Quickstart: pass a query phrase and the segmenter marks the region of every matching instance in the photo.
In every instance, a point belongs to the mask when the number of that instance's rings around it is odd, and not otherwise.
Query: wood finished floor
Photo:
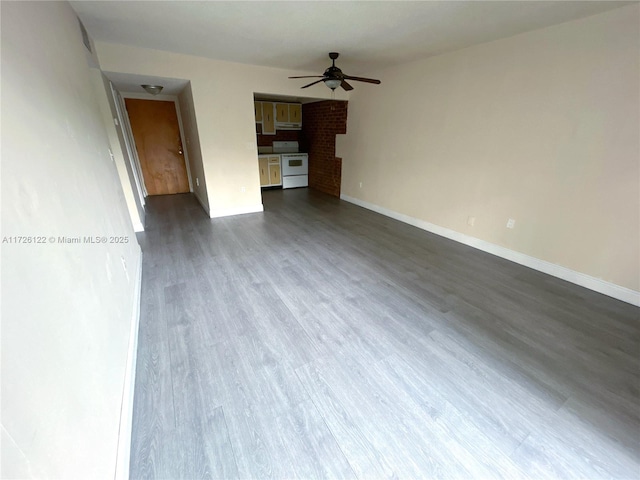
[[[143,285],[132,438],[131,478],[309,479],[322,478],[640,478],[640,309],[459,244],[308,189],[263,192],[264,213],[210,220],[190,194],[148,198],[146,232],[139,236],[143,251]]]

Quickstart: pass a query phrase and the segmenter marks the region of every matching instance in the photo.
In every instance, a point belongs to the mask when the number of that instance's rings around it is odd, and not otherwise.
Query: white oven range
[[[282,181],[283,189],[291,188],[308,187],[308,154],[298,152],[299,147],[298,142],[283,142],[273,141],[273,153],[280,153],[282,169]]]
[[[282,172],[283,188],[308,187],[308,154],[304,153],[286,153],[281,155]]]

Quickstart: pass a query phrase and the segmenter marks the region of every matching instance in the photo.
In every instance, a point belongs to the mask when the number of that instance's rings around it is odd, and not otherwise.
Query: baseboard
[[[138,336],[140,317],[141,287],[142,279],[142,252],[140,252],[134,296],[134,302],[131,326],[129,337],[129,346],[128,350],[121,406],[119,433],[115,478],[117,480],[127,480],[129,477],[129,473],[132,427],[133,417],[133,405],[137,358]]]
[[[255,205],[240,207],[212,210],[210,212],[210,218],[216,218],[243,214],[264,212],[264,208],[262,204],[257,204],[259,205]]]
[[[525,266],[611,297],[636,306],[640,306],[640,292],[620,286],[556,264],[549,262],[458,232],[412,217],[394,211],[360,199],[341,194],[340,198],[343,200],[430,232]]]
[[[142,232],[144,231],[144,227],[142,223],[140,222],[136,222],[133,224],[134,232]]]

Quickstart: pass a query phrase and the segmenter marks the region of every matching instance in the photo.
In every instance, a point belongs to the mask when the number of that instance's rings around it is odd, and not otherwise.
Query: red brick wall
[[[335,134],[345,134],[347,121],[347,101],[333,101],[329,100],[313,103],[303,104],[302,111],[302,118],[303,122],[300,151],[309,153],[309,187],[316,189],[334,196],[340,197],[341,173],[341,159],[335,156]]]

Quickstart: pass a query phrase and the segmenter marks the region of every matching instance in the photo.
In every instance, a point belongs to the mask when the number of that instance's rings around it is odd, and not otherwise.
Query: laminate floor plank
[[[534,347],[511,336],[500,327],[485,329],[474,328],[488,320],[468,311],[465,318],[452,312],[447,314],[458,339],[466,339],[466,350],[478,352],[487,364],[542,396],[547,396],[550,403],[558,407],[565,405],[565,408],[575,403],[589,412],[582,417],[596,421],[599,429],[621,439],[620,443],[638,456],[640,435],[638,430],[640,423],[640,411],[637,401],[626,401],[620,398],[617,392],[604,388],[601,383],[584,381],[579,375],[565,368],[562,359],[557,360],[545,354],[542,346]],[[616,371],[611,371],[610,375],[615,375]]]
[[[164,301],[162,295],[153,295],[152,288],[146,285],[143,289],[143,299],[141,307],[141,317],[146,320],[140,326],[137,357],[135,393],[134,397],[132,430],[138,434],[132,435],[130,470],[132,478],[162,478],[166,470],[165,453],[170,437],[176,433],[175,424],[172,381],[167,329],[162,307]]]
[[[344,351],[336,352],[336,356],[319,359],[313,363],[328,385],[338,396],[340,402],[347,405],[347,410],[354,413],[354,422],[376,446],[376,450],[383,451],[387,460],[400,477],[410,477],[423,476],[427,478],[468,478],[471,472],[465,468],[461,458],[456,455],[455,446],[451,448],[447,439],[439,437],[431,424],[432,419],[422,411],[416,403],[390,379],[385,370],[355,349],[351,349]],[[382,439],[377,432],[383,432]],[[476,473],[486,475],[485,471]],[[301,369],[312,368],[306,366]],[[372,431],[372,427],[378,431]]]
[[[208,416],[216,408],[223,405],[224,397],[223,385],[218,380],[218,372],[214,363],[210,361],[208,352],[198,341],[198,332],[189,326],[180,325],[169,329],[169,338],[172,378],[174,415],[176,426],[195,422],[201,415]]]
[[[251,318],[260,318],[259,322],[254,323],[256,333],[274,352],[278,352],[291,365],[295,367],[308,362],[316,356],[316,349],[315,345],[278,294],[272,283],[257,279],[251,271],[255,269],[250,262],[246,263],[242,260],[238,260],[235,264],[235,268],[238,273],[237,281],[242,282],[243,288],[237,299],[249,309]]]
[[[537,477],[546,478],[551,476],[559,478],[634,478],[640,474],[637,461],[605,435],[577,416],[563,409],[557,414],[552,416],[537,426],[514,454],[513,458]]]
[[[351,467],[359,478],[385,478],[394,479],[398,477],[393,468],[383,453],[375,449],[374,440],[380,431],[368,431],[365,424],[364,428],[368,435],[362,432],[357,424],[358,414],[350,414],[349,402],[341,402],[338,397],[324,379],[321,371],[315,365],[311,364],[295,370],[298,376],[304,385],[318,410],[340,446]]]
[[[551,479],[558,478],[640,478],[640,309],[308,189],[263,191],[264,213],[209,219],[191,193],[147,198],[145,232],[138,235],[143,252],[143,281],[132,438],[130,478],[172,479],[459,478]]]
[[[188,422],[183,423],[176,427],[176,432],[166,437],[164,446],[162,470],[154,478],[181,479],[234,479],[239,478],[233,452],[229,438],[224,413],[222,407],[218,407],[209,413],[200,411]]]
[[[326,424],[324,418],[320,415],[311,401],[296,405],[276,418],[273,440],[274,445],[278,452],[283,452],[292,468],[285,476],[292,478],[356,479],[356,476],[340,447]]]
[[[439,438],[445,439],[463,463],[467,464],[469,470],[486,478],[505,478],[509,479],[526,478],[526,473],[517,466],[506,453],[501,450],[475,423],[474,416],[460,410],[452,405],[442,394],[427,372],[418,371],[396,356],[392,356],[380,362],[389,376],[402,392],[406,392],[424,411],[431,419],[430,428],[438,433]]]
[[[587,347],[578,345],[574,340],[573,334],[569,333],[550,335],[544,332],[537,332],[535,321],[528,321],[529,313],[511,312],[510,318],[518,318],[518,322],[487,312],[487,308],[473,306],[465,302],[457,304],[455,316],[452,312],[449,317],[476,328],[488,329],[493,340],[502,342],[511,352],[511,359],[518,362],[526,368],[533,367],[537,376],[544,375],[547,383],[555,385],[557,390],[568,396],[575,392],[591,391],[589,395],[595,398],[606,398],[606,402],[617,405],[616,411],[627,408],[637,402],[638,394],[638,384],[637,373],[632,372],[639,361],[630,356],[618,362],[618,368],[611,368],[611,361],[601,362],[601,349],[606,346],[604,342]],[[469,318],[474,319],[472,323],[467,322]]]

